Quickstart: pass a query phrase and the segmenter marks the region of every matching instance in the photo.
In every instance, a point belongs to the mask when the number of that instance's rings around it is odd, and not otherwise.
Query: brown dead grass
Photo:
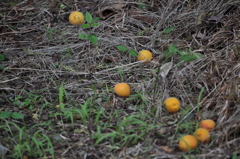
[[[130,102],[123,103],[121,99],[103,89],[108,86],[111,90],[115,83],[121,82],[121,77],[117,71],[111,71],[121,68],[124,73],[124,82],[130,83],[135,93],[141,90],[148,102],[146,113],[149,113],[150,109],[156,107],[156,112],[154,122],[159,119],[166,114],[161,107],[162,101],[170,96],[178,97],[182,102],[182,106],[190,105],[191,109],[196,109],[198,95],[202,87],[205,87],[200,106],[200,111],[196,112],[195,120],[200,121],[202,112],[214,112],[213,118],[216,122],[217,126],[214,132],[214,137],[208,145],[200,145],[200,153],[193,154],[197,158],[230,158],[234,154],[239,153],[240,127],[240,54],[240,4],[238,0],[219,1],[193,0],[186,1],[156,0],[149,1],[143,0],[146,6],[143,10],[136,7],[137,1],[122,1],[114,4],[107,1],[75,1],[71,0],[55,1],[42,1],[28,0],[21,4],[16,0],[17,5],[11,7],[7,1],[1,2],[0,15],[1,20],[0,29],[1,46],[0,51],[7,59],[1,62],[6,68],[0,74],[0,96],[1,110],[10,110],[21,111],[9,101],[9,97],[25,96],[24,90],[37,92],[52,104],[57,104],[58,94],[52,80],[59,85],[64,81],[64,86],[69,94],[70,101],[82,103],[91,96],[92,88],[96,87],[98,92],[102,95],[111,97],[115,109],[122,109],[128,113],[127,106],[135,104]],[[117,150],[110,152],[105,144],[94,146],[89,136],[75,136],[75,140],[69,135],[74,133],[67,128],[61,131],[67,131],[71,142],[65,145],[67,151],[61,152],[60,147],[56,147],[56,154],[64,158],[114,158],[182,158],[182,153],[177,147],[177,140],[173,142],[171,150],[165,149],[175,130],[171,128],[167,136],[163,138],[156,137],[151,131],[145,140],[135,145],[125,146]],[[165,79],[156,77],[156,73],[152,71],[168,61],[164,57],[164,51],[171,43],[181,50],[190,49],[203,55],[201,59],[183,64],[179,67],[176,67],[178,55],[172,57],[174,65]],[[94,17],[101,16],[100,25],[90,29],[84,29],[70,25],[67,19],[70,12],[79,9],[83,11],[89,11]],[[139,64],[135,58],[116,49],[116,45],[123,45],[135,50],[149,49],[153,52],[154,58],[150,64]],[[94,32],[99,38],[98,48],[94,47],[90,42],[78,39],[78,34],[83,31],[87,33]],[[176,28],[169,35],[163,36],[163,30],[170,27]],[[59,3],[66,5],[66,9],[60,10]],[[106,108],[111,106],[103,102],[99,104]],[[78,144],[79,140],[88,146],[82,146]],[[149,95],[155,90],[156,96]],[[42,89],[47,90],[42,94]],[[93,133],[97,128],[92,128]],[[30,114],[26,115],[32,118]]]

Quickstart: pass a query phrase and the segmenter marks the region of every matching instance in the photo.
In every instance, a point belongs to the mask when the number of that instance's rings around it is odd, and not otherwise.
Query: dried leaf
[[[162,149],[168,152],[172,152],[174,150],[165,146],[161,146]]]
[[[112,5],[112,3],[108,5],[102,9],[101,9],[99,13],[99,17],[103,19],[107,18],[113,15],[114,14],[115,14],[119,11],[121,11],[125,6],[126,8],[127,3],[124,3],[124,1],[118,1],[114,2]]]
[[[0,156],[4,157],[6,154],[8,150],[9,152],[9,149],[1,144],[0,145]]]
[[[99,13],[99,17],[103,19],[105,19],[111,16],[116,13],[113,9],[114,8],[105,7],[107,8],[102,9]]]
[[[208,14],[206,12],[202,12],[202,14],[201,12],[197,19],[196,24],[197,27],[199,25],[202,24],[202,22],[206,16]]]
[[[127,4],[125,2],[125,4],[118,2],[120,3],[114,4],[113,3],[112,7],[117,10],[120,10],[124,8]]]
[[[206,39],[206,35],[200,32],[199,31],[196,35],[195,33],[196,38],[205,39]]]
[[[160,75],[164,78],[166,78],[167,74],[168,74],[172,67],[173,63],[171,60],[170,62],[163,64],[160,69],[161,70]]]
[[[129,11],[128,12],[129,17],[131,17],[138,20],[149,23],[153,23],[158,21],[158,18],[156,16],[149,14],[145,14],[145,13],[144,11],[134,10],[133,9]]]
[[[106,57],[105,58],[105,59],[112,62],[116,62],[118,58],[116,57],[108,56]]]

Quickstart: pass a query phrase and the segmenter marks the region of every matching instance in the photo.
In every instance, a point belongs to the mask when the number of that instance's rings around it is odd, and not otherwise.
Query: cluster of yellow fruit
[[[215,126],[216,125],[214,121],[210,119],[206,119],[206,120],[201,121],[200,126],[194,133],[194,135],[186,135],[181,138],[179,142],[179,147],[182,151],[186,151],[197,148],[198,142],[198,141],[202,143],[207,143],[210,139],[210,131],[212,131]],[[166,108],[169,113],[173,113],[177,112],[180,108],[180,102],[177,98],[171,97],[164,101]]]
[[[181,138],[179,142],[179,147],[182,151],[186,151],[197,148],[198,142],[205,143],[207,143],[210,139],[210,131],[211,131],[215,128],[215,124],[216,125],[214,121],[210,119],[206,119],[206,120],[201,121],[200,126],[194,133],[194,135],[186,135]],[[169,97],[171,98],[167,98],[164,102],[166,109],[169,113],[174,113],[180,110],[180,102],[177,98],[173,97]],[[114,91],[118,96],[125,97],[129,96],[131,92],[130,90],[130,86],[126,83],[119,83],[114,86]]]
[[[197,147],[198,143],[199,142],[203,143],[207,143],[210,139],[210,131],[211,131],[215,128],[215,124],[216,125],[214,121],[210,119],[206,119],[206,120],[201,121],[200,126],[194,133],[194,135],[186,135],[181,138],[179,142],[179,148],[183,151],[188,151]]]
[[[200,126],[194,133],[194,135],[186,135],[181,138],[179,142],[179,147],[182,151],[186,151],[197,148],[198,142],[198,141],[202,143],[207,143],[210,139],[210,135],[209,131],[213,131],[212,130],[215,126],[216,125],[214,121],[210,119],[206,119],[206,120],[201,121]],[[166,108],[169,113],[173,113],[177,112],[180,108],[180,102],[177,98],[171,97],[164,101]]]
[[[207,120],[203,120],[200,124],[200,128],[195,131],[193,135],[186,135],[181,138],[179,142],[179,147],[182,151],[186,151],[197,148],[198,142],[206,143],[210,140],[210,135],[209,131],[210,131],[215,127],[215,123],[214,121],[210,119],[205,119]],[[171,97],[167,98],[164,102],[166,108],[169,113],[174,113],[180,110],[180,102],[177,98]],[[125,97],[129,96],[131,92],[130,90],[130,86],[126,83],[119,83],[114,86],[114,91],[118,96]],[[69,22],[74,25],[80,25],[84,23],[84,16],[81,12],[75,11],[70,14],[69,18]],[[139,52],[137,57],[138,61],[143,61],[143,63],[148,63],[152,58],[152,53],[147,50],[143,50]]]

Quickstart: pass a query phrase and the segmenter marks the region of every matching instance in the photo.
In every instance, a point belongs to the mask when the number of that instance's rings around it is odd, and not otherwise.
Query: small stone
[[[168,131],[167,127],[160,127],[158,130],[158,134],[161,135],[165,135],[169,132]]]
[[[48,115],[42,115],[41,118],[41,120],[45,120],[44,121],[48,120],[49,116],[48,118]]]

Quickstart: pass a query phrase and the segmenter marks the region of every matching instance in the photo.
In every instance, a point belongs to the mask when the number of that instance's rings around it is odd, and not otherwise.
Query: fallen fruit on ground
[[[215,128],[216,124],[213,120],[209,119],[204,119],[206,120],[201,121],[200,126],[200,128],[204,128],[208,130],[209,131],[211,131]]]
[[[84,23],[84,16],[81,12],[76,11],[72,12],[69,16],[69,22],[74,25],[80,25]]]
[[[180,108],[180,102],[177,98],[173,97],[169,97],[171,98],[167,98],[164,102],[165,105],[167,110],[169,113],[173,113],[177,112]]]
[[[203,143],[207,143],[210,139],[210,134],[208,130],[204,128],[200,128],[198,129],[194,132],[195,137],[196,136],[198,140],[199,141]]]
[[[119,83],[114,86],[114,91],[117,95],[122,97],[126,97],[130,95],[130,86],[126,83]]]
[[[179,141],[179,148],[183,151],[187,151],[193,149],[195,149],[197,146],[198,142],[195,136],[191,135],[186,135],[182,137]]]
[[[137,57],[138,59],[138,61],[147,60],[145,61],[144,62],[144,63],[148,63],[151,59],[152,57],[152,53],[150,51],[146,50],[143,50],[139,52]]]

